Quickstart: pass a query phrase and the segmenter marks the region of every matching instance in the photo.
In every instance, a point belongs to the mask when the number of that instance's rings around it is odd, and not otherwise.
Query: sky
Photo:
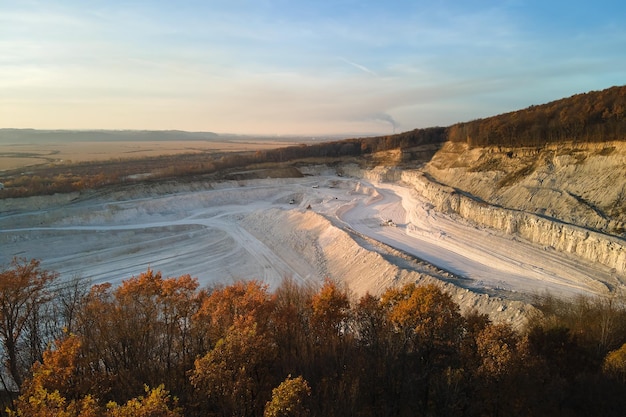
[[[581,93],[626,84],[626,1],[431,0],[427,1],[287,0],[143,0],[130,1],[113,0],[0,0],[0,128],[176,130],[273,135],[387,134],[432,126],[442,126],[507,112]]]

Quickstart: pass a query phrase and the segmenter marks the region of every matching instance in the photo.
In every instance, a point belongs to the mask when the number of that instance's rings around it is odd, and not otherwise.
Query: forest
[[[0,271],[0,342],[2,347],[1,380],[6,416],[118,417],[125,416],[267,416],[623,416],[626,405],[626,306],[623,299],[582,297],[563,301],[547,295],[536,298],[537,311],[520,330],[473,311],[461,312],[454,300],[437,286],[411,283],[387,289],[381,296],[366,295],[357,299],[343,286],[326,278],[317,288],[301,285],[288,277],[273,291],[255,279],[201,289],[192,276],[164,277],[153,269],[129,278],[116,288],[108,284],[91,285],[81,278],[61,279],[57,273],[43,269],[39,260],[16,258]]]
[[[447,131],[447,139],[453,142],[464,142],[473,147],[488,146],[519,147],[536,147],[551,143],[565,142],[584,143],[622,140],[626,139],[626,86],[622,86],[580,94],[567,98],[509,113],[450,126]]]

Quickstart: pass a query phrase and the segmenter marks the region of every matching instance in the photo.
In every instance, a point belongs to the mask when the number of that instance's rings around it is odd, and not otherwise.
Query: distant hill
[[[448,128],[447,135],[449,141],[466,143],[471,146],[503,146],[507,147],[540,146],[548,143],[563,142],[587,143],[626,139],[626,85],[598,91],[589,92],[520,110],[491,117],[453,125]]]
[[[596,143],[617,140],[626,140],[626,86],[622,86],[579,94],[540,105],[536,105],[520,110],[477,120],[457,123],[447,127],[434,127],[414,130],[392,135],[369,137],[322,144],[317,146],[325,151],[325,155],[343,155],[338,149],[345,149],[347,143],[355,146],[346,154],[359,155],[395,149],[402,149],[429,144],[442,144],[446,142],[463,143],[471,147],[490,146],[513,147],[539,147],[546,144],[562,142],[575,143]],[[334,145],[335,151],[328,152],[330,145]],[[309,148],[307,152],[314,150]]]
[[[155,141],[194,140],[214,140],[220,137],[218,134],[211,132],[190,132],[175,130],[154,131],[150,130],[46,130],[24,129],[0,129],[0,142],[40,143],[57,142],[67,142],[88,141],[99,142],[122,141]]]

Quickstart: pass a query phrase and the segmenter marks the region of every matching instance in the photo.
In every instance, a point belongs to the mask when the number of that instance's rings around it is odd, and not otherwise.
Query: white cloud
[[[345,58],[341,57],[340,58],[341,60],[359,70],[374,76],[378,76],[378,74],[365,66],[351,61]]]

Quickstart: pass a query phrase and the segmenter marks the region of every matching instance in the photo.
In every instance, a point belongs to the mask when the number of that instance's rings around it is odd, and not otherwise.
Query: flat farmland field
[[[315,139],[300,137],[264,137],[233,135],[220,135],[208,132],[156,131],[45,131],[22,129],[0,129],[0,199],[15,198],[78,191],[117,184],[147,180],[181,179],[207,175],[219,176],[231,168],[268,162],[267,153],[273,154],[268,160],[282,158],[281,148],[313,143]]]
[[[121,141],[117,140],[107,141],[77,141],[30,143],[4,143],[0,140],[0,171],[11,170],[52,163],[57,164],[63,164],[124,159],[133,159],[169,155],[195,153],[213,153],[251,151],[266,149],[272,149],[292,145],[296,143],[291,141],[275,141],[264,139],[250,139],[248,140],[197,140]]]

